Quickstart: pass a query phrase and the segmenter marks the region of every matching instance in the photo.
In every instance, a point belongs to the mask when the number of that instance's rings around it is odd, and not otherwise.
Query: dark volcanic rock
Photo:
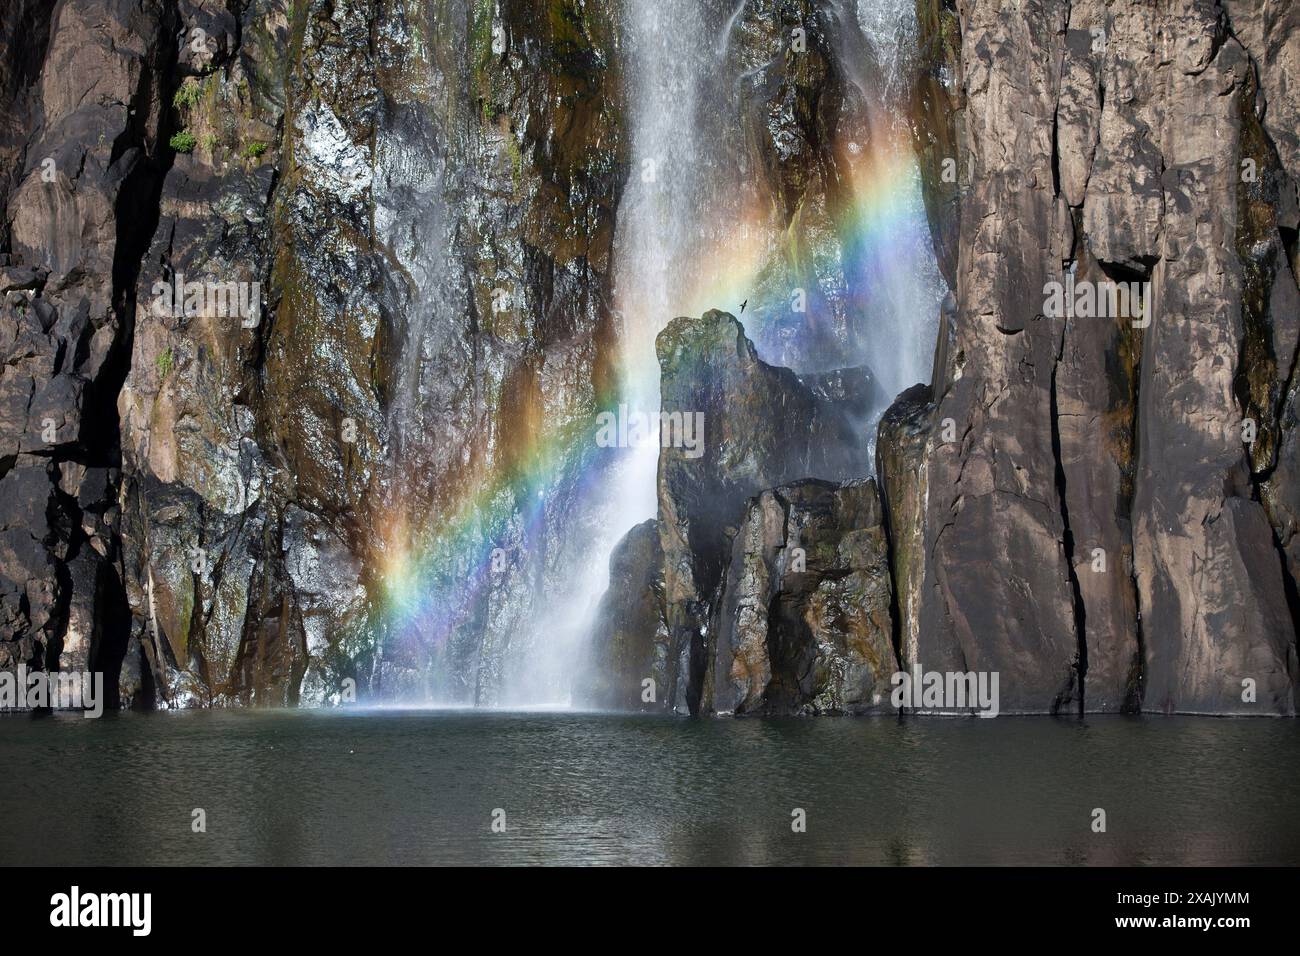
[[[918,25],[918,55],[911,93],[911,131],[923,185],[923,195],[931,225],[931,235],[940,270],[950,288],[955,287],[959,253],[960,193],[963,186],[969,187],[970,171],[962,159],[968,152],[959,138],[966,134],[961,115],[964,105],[964,89],[960,78],[961,30],[954,0],[915,0]]]
[[[0,156],[6,165],[0,191],[4,294],[0,302],[0,500],[6,502],[0,569],[0,657],[41,667],[108,670],[109,707],[120,702],[116,677],[128,652],[118,504],[119,460],[114,402],[128,361],[134,309],[134,273],[151,229],[156,194],[169,161],[162,108],[176,22],[172,7],[161,2],[67,1],[8,4],[0,20]]]
[[[703,414],[703,446],[661,448],[659,471],[660,518],[636,526],[611,557],[610,582],[595,622],[590,701],[597,706],[699,713],[868,713],[888,705],[888,678],[895,671],[887,542],[875,482],[853,479],[868,469],[867,415],[882,397],[866,369],[847,369],[803,378],[759,361],[736,318],[717,311],[673,321],[658,338],[664,414]],[[656,701],[642,700],[644,679],[653,678]]]
[[[1071,709],[1293,714],[1297,675],[1291,467],[1281,449],[1294,450],[1289,410],[1296,342],[1294,106],[1287,94],[1297,61],[1296,18],[1278,6],[1191,1],[1171,8],[1030,0],[1014,11],[989,5],[959,9],[966,156],[956,164],[974,171],[970,190],[962,194],[955,332],[935,383],[934,442],[925,464],[928,489],[923,527],[890,528],[901,541],[921,535],[927,547],[918,652],[924,667],[1002,669],[1003,711]],[[1152,321],[1135,325],[1132,314],[1046,316],[1046,282],[1068,277],[1079,283],[1137,281]],[[923,47],[938,51],[950,34],[936,17],[922,17]],[[935,234],[944,234],[943,195],[926,181]],[[1245,420],[1260,430],[1256,444],[1243,448]],[[886,495],[913,495],[885,474]]]
[[[882,490],[889,541],[893,593],[895,597],[898,655],[906,668],[918,662],[920,617],[925,569],[924,519],[927,490],[933,406],[931,389],[925,385],[916,385],[902,393],[881,419],[876,446],[877,478]]]
[[[622,179],[614,41],[607,12],[560,0],[412,5],[385,0],[112,2],[21,0],[0,12],[0,350],[0,487],[16,505],[0,567],[4,658],[68,667],[103,664],[126,700],[181,705],[317,703],[338,698],[346,680],[363,693],[446,691],[445,699],[495,700],[505,645],[522,646],[537,582],[565,574],[574,482],[588,464],[579,438],[611,373],[610,267],[614,209]],[[456,538],[443,604],[456,605],[453,641],[386,634],[377,612],[390,572],[426,561],[446,520],[486,486],[494,490],[481,534]],[[181,281],[260,285],[254,316],[159,308],[158,287]],[[525,534],[538,489],[515,478],[535,471],[535,450],[563,442],[570,461],[547,489],[549,517]],[[474,559],[497,543],[518,557],[487,593],[473,590]],[[499,311],[494,295],[504,288],[514,305]]]
[[[746,501],[758,492],[804,477],[844,480],[869,473],[867,424],[857,410],[868,404],[860,399],[845,403],[826,401],[789,370],[761,363],[738,321],[729,314],[712,310],[700,318],[677,318],[659,336],[657,346],[662,372],[662,405],[664,413],[703,414],[703,452],[696,457],[686,448],[668,447],[661,451],[658,480],[660,534],[665,560],[665,609],[677,659],[688,660],[692,680],[685,689],[685,704],[693,713],[701,706],[710,642],[706,633],[707,609],[730,552],[730,538],[740,522]],[[858,373],[837,378],[867,389],[871,380]]]
[[[1020,12],[981,7],[962,18],[962,65],[974,177],[962,202],[953,380],[937,384],[936,437],[928,464],[925,528],[926,566],[918,631],[917,662],[928,671],[999,671],[1003,712],[1049,712],[1076,704],[1079,696],[1079,650],[1053,447],[1052,400],[1053,378],[1064,322],[1041,317],[1043,284],[1061,265],[1063,231],[1070,221],[1063,202],[1052,193],[1052,133],[1057,79],[1049,50],[1058,42],[1058,23],[1033,2]]]
[[[593,631],[596,636],[589,671],[579,683],[582,704],[593,707],[629,711],[667,711],[675,697],[677,670],[673,664],[663,612],[662,583],[663,558],[656,519],[650,519],[632,528],[611,554],[609,586],[599,607]]]
[[[440,611],[438,633],[392,625],[384,629],[376,693],[491,705],[523,687],[537,697],[572,677],[540,668],[558,629],[543,622],[572,618],[564,597],[573,569],[585,560],[580,480],[592,481],[604,466],[590,423],[611,391],[614,339],[612,276],[614,213],[627,174],[614,8],[571,0],[518,0],[508,3],[460,2],[390,8],[391,36],[381,31],[379,76],[385,108],[376,144],[375,249],[386,257],[373,278],[384,286],[384,318],[396,364],[382,368],[389,454],[367,513],[385,532],[370,537],[367,569],[373,578],[394,567],[428,569],[416,587]],[[505,556],[502,571],[485,567],[494,552]]]
[[[1206,5],[1196,5],[1176,23],[1181,34],[1173,49],[1170,86],[1148,86],[1139,73],[1137,101],[1159,103],[1175,117],[1198,116],[1198,123],[1178,125],[1163,148],[1164,213],[1152,282],[1157,311],[1143,342],[1139,413],[1139,463],[1134,503],[1134,539],[1145,654],[1143,707],[1148,710],[1224,713],[1295,713],[1296,630],[1287,605],[1281,570],[1267,518],[1251,487],[1249,463],[1242,444],[1242,408],[1232,386],[1244,356],[1245,325],[1250,316],[1245,265],[1235,250],[1235,232],[1246,212],[1238,198],[1244,112],[1256,109],[1252,98],[1240,95],[1253,67],[1239,43],[1223,36],[1222,14]],[[1245,700],[1244,681],[1256,684],[1256,700]],[[1205,216],[1208,209],[1225,210],[1225,215]],[[1149,23],[1133,23],[1145,36]]]
[[[770,490],[751,500],[732,544],[732,551],[712,625],[712,710],[719,713],[752,714],[874,713],[890,710],[890,677],[897,669],[892,640],[891,594],[885,530],[875,483],[869,479],[841,484],[810,480]]]

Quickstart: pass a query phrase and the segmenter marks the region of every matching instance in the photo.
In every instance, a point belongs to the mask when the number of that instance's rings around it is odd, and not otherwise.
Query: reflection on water
[[[1300,864],[1300,796],[1294,782],[1300,755],[1300,725],[1296,721],[1165,718],[942,720],[841,719],[703,720],[589,714],[448,712],[237,712],[0,719],[0,861],[9,864],[432,864],[445,863],[836,864]],[[191,833],[191,810],[206,809],[207,834]],[[792,809],[807,811],[807,833],[791,832]],[[1091,832],[1092,810],[1106,809],[1107,833]],[[507,832],[491,832],[493,809],[506,810]]]

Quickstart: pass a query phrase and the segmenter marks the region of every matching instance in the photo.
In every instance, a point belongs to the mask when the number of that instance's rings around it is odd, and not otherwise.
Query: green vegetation
[[[200,98],[202,90],[200,84],[193,80],[187,80],[175,93],[173,99],[173,106],[178,109],[193,107]]]
[[[171,349],[169,347],[157,355],[155,362],[160,379],[165,380],[174,366],[174,357]]]
[[[219,143],[218,137],[214,134],[208,134],[203,137],[202,144],[204,149],[211,153],[215,151]]]
[[[242,154],[245,159],[255,159],[261,157],[267,150],[268,144],[261,142],[250,142],[243,147]]]
[[[179,153],[191,153],[197,142],[196,138],[192,133],[187,130],[182,130],[172,136],[169,140],[169,144],[173,150]]]

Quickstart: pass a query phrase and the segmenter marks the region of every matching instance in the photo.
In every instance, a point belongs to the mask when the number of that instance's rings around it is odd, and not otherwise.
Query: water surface
[[[0,719],[0,860],[7,864],[989,864],[1300,864],[1300,725],[1296,721],[1195,718],[995,719],[686,719],[595,714],[396,711],[204,712]],[[193,808],[206,810],[207,833],[191,832]],[[807,832],[791,832],[793,809],[806,811]],[[1106,810],[1106,833],[1092,832],[1093,808]],[[492,833],[492,813],[504,809],[507,831]]]

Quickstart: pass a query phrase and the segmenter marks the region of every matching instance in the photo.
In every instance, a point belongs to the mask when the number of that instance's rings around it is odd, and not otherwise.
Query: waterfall
[[[773,311],[790,296],[787,288],[763,292],[757,284],[766,265],[777,260],[786,240],[759,170],[753,169],[741,123],[742,92],[754,89],[766,64],[744,61],[743,31],[756,29],[757,4],[727,0],[629,0],[622,12],[620,29],[631,165],[619,209],[614,245],[614,297],[619,340],[620,403],[631,412],[658,413],[660,397],[655,337],[672,318],[718,308],[737,314],[766,360],[782,365],[784,357],[765,346],[758,309]],[[908,61],[915,43],[912,4],[901,0],[831,0],[825,11],[833,51],[851,88],[853,105],[841,124],[835,148],[849,158],[853,206],[845,212],[841,238],[844,277],[841,310],[847,317],[835,366],[868,364],[890,397],[918,381],[928,380],[942,284],[934,258],[907,127]],[[620,450],[583,508],[584,548],[560,594],[545,603],[530,627],[538,655],[504,699],[516,705],[555,702],[564,677],[576,671],[608,581],[608,564],[614,548],[632,526],[656,515],[657,438]],[[863,439],[874,444],[874,419]]]
[[[765,235],[749,209],[754,200],[750,172],[719,150],[737,113],[734,77],[716,75],[748,4],[744,0],[729,10],[697,0],[629,3],[625,21],[632,162],[615,241],[617,302],[622,321],[622,356],[626,401],[632,408],[659,410],[659,369],[654,348],[655,336],[672,317],[714,307],[737,312],[765,252],[777,245],[779,236]],[[862,99],[866,135],[857,183],[859,263],[860,308],[867,324],[864,355],[846,356],[844,364],[866,361],[891,396],[929,376],[942,281],[931,249],[917,166],[907,136],[907,64],[915,44],[915,13],[910,0],[836,0],[830,8],[840,27],[833,32],[839,57]],[[634,449],[609,491],[617,516],[602,557],[631,525],[655,515],[656,442]],[[717,37],[710,52],[705,38]]]
[[[659,411],[659,378],[654,339],[668,319],[696,305],[680,293],[697,284],[695,259],[698,249],[698,217],[709,182],[710,151],[701,141],[701,94],[706,67],[714,52],[706,40],[709,19],[698,0],[628,3],[622,24],[631,146],[631,172],[623,193],[615,242],[616,314],[620,338],[620,403],[636,413]],[[574,566],[564,594],[547,604],[533,628],[543,649],[527,679],[509,691],[512,703],[534,704],[557,699],[557,675],[573,674],[584,651],[600,599],[608,586],[609,556],[630,527],[656,514],[655,478],[659,443],[653,439],[629,449],[618,450],[615,466],[585,504],[583,524],[592,529],[582,559]]]
[[[892,396],[917,383],[930,381],[939,307],[945,288],[934,254],[921,189],[921,180],[908,129],[909,64],[916,52],[915,9],[911,0],[832,0],[829,9],[838,27],[832,33],[838,60],[862,100],[867,143],[854,170],[857,222],[859,305],[868,320],[861,359],[872,368],[887,393]]]
[[[741,0],[727,21],[719,38],[715,51],[719,58],[725,57],[729,46],[732,30],[739,16],[743,13],[748,0]]]
[[[616,307],[621,331],[621,371],[625,403],[633,410],[656,413],[659,408],[659,370],[655,352],[655,337],[669,319],[689,310],[686,291],[698,282],[700,242],[697,227],[711,205],[708,197],[713,159],[703,140],[709,135],[707,111],[701,109],[707,70],[713,59],[705,37],[714,35],[698,0],[667,0],[657,3],[630,3],[625,14],[627,97],[631,146],[631,171],[622,202],[615,242]],[[612,490],[624,517],[618,536],[630,525],[656,515],[655,479],[658,451],[657,441],[648,441],[631,450]]]

